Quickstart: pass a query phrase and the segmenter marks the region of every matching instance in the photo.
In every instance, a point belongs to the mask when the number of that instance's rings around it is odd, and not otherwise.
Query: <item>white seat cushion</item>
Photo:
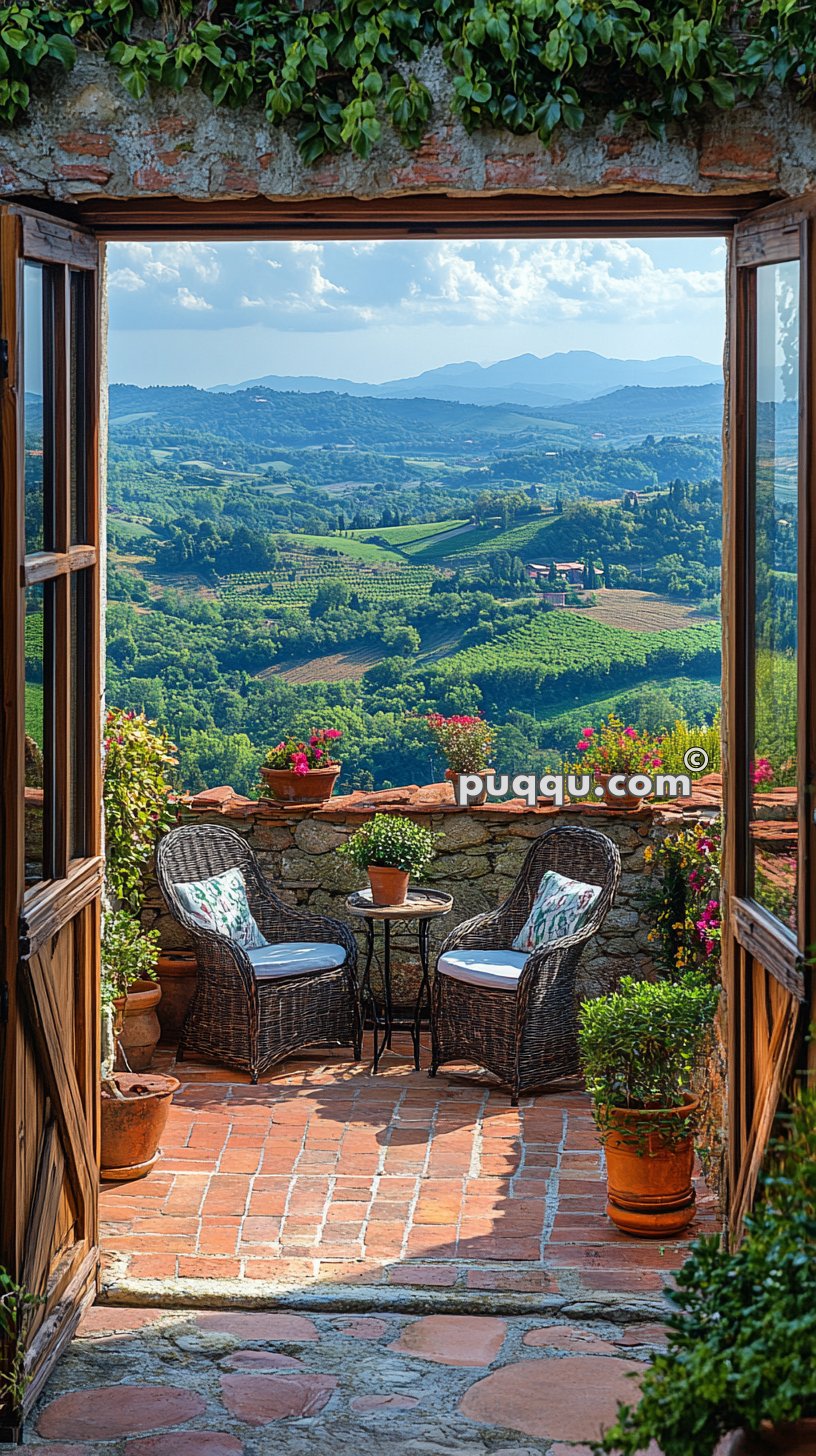
[[[305,973],[333,969],[342,965],[346,958],[346,949],[338,943],[306,941],[272,944],[256,949],[250,949],[246,952],[258,979],[282,979]]]
[[[517,951],[500,949],[489,950],[461,948],[446,952],[438,961],[437,972],[474,985],[515,992],[528,955]]]

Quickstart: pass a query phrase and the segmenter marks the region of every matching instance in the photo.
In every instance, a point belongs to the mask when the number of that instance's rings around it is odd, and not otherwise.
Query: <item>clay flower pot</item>
[[[159,956],[157,964],[158,982],[161,988],[161,998],[156,1009],[160,1026],[160,1041],[165,1042],[175,1042],[179,1040],[188,1009],[195,993],[197,982],[197,963],[195,953],[189,950],[167,951]]]
[[[459,793],[458,789],[459,781],[464,775],[459,772],[449,768],[445,772],[445,779],[452,784],[455,802],[459,806]],[[485,787],[479,794],[468,798],[468,807],[485,804],[487,797],[487,788]],[[484,776],[491,774],[493,770],[487,768],[477,771]]]
[[[292,770],[261,768],[260,772],[270,791],[271,797],[277,802],[313,803],[326,801],[331,797],[337,779],[341,771],[341,765],[337,764],[328,767],[308,770],[305,774],[299,775]]]
[[[607,1131],[605,1144],[608,1178],[607,1216],[623,1231],[644,1237],[663,1237],[684,1229],[695,1217],[696,1203],[692,1177],[694,1156],[693,1137],[690,1124],[699,1109],[699,1099],[686,1093],[683,1106],[665,1109],[603,1108],[603,1121]]]
[[[129,988],[126,998],[117,998],[115,1005],[121,1017],[122,1028],[118,1040],[131,1071],[140,1072],[148,1068],[161,1034],[160,1024],[156,1009],[160,1002],[162,993],[161,986],[152,980],[138,980]]]
[[[367,870],[371,887],[372,903],[379,906],[402,905],[406,900],[410,878],[409,873],[392,867],[368,865]]]
[[[734,1433],[729,1444],[725,1449],[725,1456],[816,1456],[816,1417],[806,1417],[793,1422],[765,1423],[756,1431],[740,1430]]]
[[[164,1075],[116,1073],[115,1083],[124,1096],[124,1100],[117,1099],[103,1086],[101,1106],[101,1177],[109,1181],[124,1181],[145,1176],[157,1160],[159,1144],[166,1122],[173,1096],[180,1084],[176,1078]]]
[[[612,794],[609,789],[609,781],[616,774],[603,773],[596,771],[594,775],[596,784],[600,785],[604,791],[602,803],[610,807],[627,810],[642,808],[644,800],[642,796],[626,793],[622,796]]]

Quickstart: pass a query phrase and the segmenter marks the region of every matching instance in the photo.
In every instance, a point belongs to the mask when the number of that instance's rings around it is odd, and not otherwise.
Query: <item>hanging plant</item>
[[[684,5],[614,0],[423,0],[383,6],[378,0],[337,0],[322,6],[301,0],[100,0],[68,6],[25,2],[0,5],[0,121],[15,122],[29,107],[32,83],[51,84],[55,68],[71,69],[80,50],[104,54],[127,92],[138,101],[152,90],[198,86],[216,106],[243,107],[260,99],[271,125],[290,125],[305,163],[349,147],[358,158],[368,158],[387,119],[407,147],[419,144],[431,117],[432,97],[417,72],[430,49],[437,49],[450,76],[450,104],[470,131],[486,126],[548,141],[560,130],[579,132],[589,113],[611,117],[618,128],[635,119],[659,136],[670,122],[700,115],[705,109],[727,110],[775,83],[808,101],[816,88],[816,33],[809,6],[788,0],[690,0]]]

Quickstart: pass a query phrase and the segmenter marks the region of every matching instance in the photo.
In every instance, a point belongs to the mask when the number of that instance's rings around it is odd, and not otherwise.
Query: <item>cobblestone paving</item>
[[[694,1234],[714,1228],[714,1212],[700,1187],[700,1212],[690,1235],[668,1243],[634,1240],[617,1232],[606,1217],[603,1160],[584,1093],[567,1088],[524,1099],[518,1109],[484,1077],[443,1072],[434,1081],[415,1071],[398,1040],[375,1078],[368,1059],[358,1065],[321,1053],[285,1065],[254,1087],[238,1075],[186,1061],[173,1069],[184,1080],[171,1111],[160,1161],[148,1179],[104,1186],[101,1202],[106,1288],[113,1299],[184,1297],[205,1302],[238,1295],[263,1302],[267,1295],[342,1301],[355,1289],[358,1301],[421,1291],[489,1306],[500,1296],[552,1300],[656,1301]],[[172,1053],[159,1052],[160,1067],[172,1067]]]
[[[266,1456],[310,1456],[330,1450],[337,1456],[524,1456],[549,1451],[550,1456],[588,1456],[587,1445],[614,1415],[617,1400],[634,1397],[632,1379],[664,1334],[655,1324],[624,1325],[610,1321],[556,1322],[531,1315],[522,1317],[435,1315],[420,1318],[388,1312],[360,1315],[276,1312],[204,1312],[98,1308],[91,1310],[33,1413],[28,1441],[39,1456]]]

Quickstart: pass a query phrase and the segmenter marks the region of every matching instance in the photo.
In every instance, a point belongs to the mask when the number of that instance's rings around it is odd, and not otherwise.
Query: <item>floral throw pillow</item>
[[[600,893],[599,886],[573,880],[548,870],[542,878],[528,917],[512,944],[513,949],[530,953],[541,946],[576,933],[584,922]]]
[[[240,869],[234,868],[214,877],[200,881],[177,883],[175,889],[181,905],[201,928],[224,935],[245,949],[257,949],[269,944],[262,934],[249,908],[244,877]]]

